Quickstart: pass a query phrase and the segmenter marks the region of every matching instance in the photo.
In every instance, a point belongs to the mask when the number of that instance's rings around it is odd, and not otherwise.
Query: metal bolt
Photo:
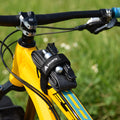
[[[63,68],[61,66],[57,66],[55,69],[55,72],[60,74],[61,72],[62,74]]]

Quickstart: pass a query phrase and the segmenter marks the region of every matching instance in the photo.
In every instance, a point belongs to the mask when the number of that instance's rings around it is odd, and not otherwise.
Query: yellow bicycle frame
[[[92,119],[88,113],[74,94],[71,90],[63,91],[59,93],[57,92],[52,88],[48,89],[48,95],[44,94],[42,91],[40,87],[40,78],[38,78],[36,70],[36,67],[32,60],[31,53],[36,50],[36,47],[28,48],[22,47],[21,45],[17,44],[15,51],[15,53],[13,63],[12,72],[33,86],[38,90],[43,93],[51,102],[53,101],[61,110],[66,117],[70,120],[92,120]],[[37,113],[40,120],[54,120],[56,119],[53,113],[43,99],[41,98],[35,93],[27,87],[20,82],[11,74],[10,75],[9,79],[12,84],[19,87],[23,87],[24,86],[34,105]]]

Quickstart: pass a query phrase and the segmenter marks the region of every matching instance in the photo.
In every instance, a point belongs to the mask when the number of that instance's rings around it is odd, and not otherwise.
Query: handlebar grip
[[[112,7],[112,12],[114,17],[116,18],[120,18],[120,8],[115,8],[117,7],[113,8]]]
[[[19,15],[7,15],[3,16],[5,15],[0,15],[0,26],[19,26],[20,24]]]

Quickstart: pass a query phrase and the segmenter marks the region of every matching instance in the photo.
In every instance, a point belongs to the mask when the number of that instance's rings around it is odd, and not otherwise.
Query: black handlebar
[[[101,10],[97,10],[99,11],[73,11],[69,12],[55,13],[51,14],[39,15],[36,16],[38,23],[38,25],[40,25],[52,23],[58,22],[71,19],[80,18],[84,18],[97,17],[101,17],[102,15],[102,14]]]
[[[102,10],[97,10],[91,11],[93,10],[89,11],[80,11],[64,12],[58,13],[48,14],[44,14],[36,15],[36,17],[38,25],[40,25],[52,23],[58,22],[71,19],[80,18],[84,18],[97,17],[101,17],[106,13],[106,9],[100,9]],[[20,24],[19,15],[13,15],[9,16],[0,16],[0,26],[19,26]]]

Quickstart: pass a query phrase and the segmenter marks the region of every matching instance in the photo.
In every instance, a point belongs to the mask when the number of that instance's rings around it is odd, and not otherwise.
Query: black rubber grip
[[[19,26],[20,25],[19,16],[20,15],[12,15],[10,16],[0,16],[0,26]]]

